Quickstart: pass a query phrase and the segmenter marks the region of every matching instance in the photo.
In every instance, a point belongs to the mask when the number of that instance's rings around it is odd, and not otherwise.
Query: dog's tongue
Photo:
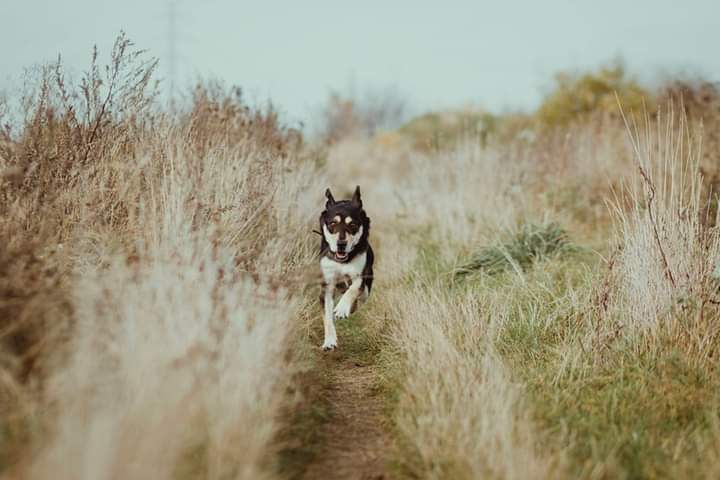
[[[337,252],[336,255],[339,259],[343,259],[347,257],[347,253],[343,253]]]

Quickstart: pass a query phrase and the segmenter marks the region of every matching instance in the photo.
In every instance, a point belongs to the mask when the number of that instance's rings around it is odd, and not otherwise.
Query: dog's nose
[[[339,251],[344,251],[347,245],[347,242],[338,242],[337,245]]]

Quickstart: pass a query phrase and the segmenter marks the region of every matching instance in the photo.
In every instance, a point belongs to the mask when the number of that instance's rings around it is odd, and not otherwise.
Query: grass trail
[[[328,354],[317,349],[312,354],[313,368],[304,375],[304,401],[294,418],[290,436],[296,439],[296,444],[282,452],[282,470],[286,471],[289,478],[296,479],[334,478],[343,479],[373,479],[386,478],[386,465],[390,438],[386,428],[387,420],[377,361],[380,350],[371,333],[363,313],[357,312],[348,319],[337,322],[338,332],[342,347]],[[321,327],[313,329],[311,341],[314,345],[321,343]]]

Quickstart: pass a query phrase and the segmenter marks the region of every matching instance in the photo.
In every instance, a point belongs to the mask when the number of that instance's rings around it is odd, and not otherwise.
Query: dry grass
[[[285,391],[294,373],[289,361],[306,286],[316,279],[303,273],[314,252],[315,192],[321,192],[326,184],[311,162],[298,159],[297,144],[270,121],[260,112],[227,107],[224,118],[234,129],[202,131],[197,128],[215,108],[205,96],[198,96],[193,111],[177,116],[156,113],[147,78],[154,64],[131,51],[131,44],[120,37],[112,56],[109,81],[94,82],[96,55],[87,81],[76,88],[64,82],[60,67],[44,71],[24,129],[12,141],[11,154],[3,158],[2,233],[5,247],[2,261],[3,357],[3,430],[2,449],[7,470],[14,478],[260,478],[273,475],[273,448],[278,416],[288,400]]]
[[[348,340],[345,360],[381,374],[389,430],[393,433],[395,476],[417,478],[581,478],[714,477],[717,473],[719,378],[714,360],[718,346],[716,282],[712,277],[720,252],[711,187],[718,176],[695,135],[700,119],[670,112],[626,126],[610,116],[507,141],[468,138],[443,151],[418,151],[400,134],[373,139],[344,138],[330,146],[322,170],[298,133],[283,127],[273,109],[249,109],[238,90],[209,83],[197,87],[190,108],[165,113],[158,105],[152,75],[155,64],[121,35],[104,70],[97,54],[78,85],[65,79],[61,63],[39,70],[29,83],[22,116],[0,131],[0,407],[0,457],[6,478],[271,478],[294,474],[278,463],[292,456],[277,439],[279,430],[305,439],[320,419],[287,428],[295,391],[326,391],[328,386],[304,389],[297,381],[329,381],[316,375],[298,376],[320,324],[311,288],[318,278],[308,273],[318,241],[312,234],[324,188],[349,189],[360,183],[372,222],[378,280],[370,303],[342,329]],[[483,249],[524,225],[556,223],[568,231],[549,229],[537,245],[532,234],[500,249]],[[502,264],[492,275],[452,275],[480,251],[480,266]],[[563,247],[567,239],[581,246],[569,255],[551,255],[544,247]],[[366,377],[358,397],[378,385]],[[512,259],[523,268],[503,268],[509,251]],[[11,112],[1,101],[0,117]]]
[[[634,207],[627,210],[616,204],[614,208],[619,240],[622,250],[619,256],[617,272],[619,279],[617,305],[620,311],[619,315],[628,327],[655,330],[672,317],[674,308],[686,309],[688,302],[707,302],[715,288],[711,274],[717,264],[720,245],[716,229],[707,228],[707,212],[704,207],[709,199],[702,199],[702,178],[699,170],[701,146],[698,139],[691,138],[683,115],[675,116],[672,111],[657,120],[655,129],[648,125],[642,131],[636,126],[629,126],[635,157],[636,177],[629,187],[629,196]]]
[[[403,379],[397,406],[396,426],[405,444],[406,456],[400,463],[412,477],[435,478],[550,478],[558,474],[558,461],[547,457],[541,450],[540,437],[523,400],[523,389],[513,381],[510,372],[493,346],[496,327],[506,314],[501,304],[488,302],[472,291],[455,294],[440,282],[419,279],[388,300],[393,307],[391,314],[397,319],[391,338],[405,364],[401,374]]]
[[[341,164],[356,175],[372,176],[365,197],[378,199],[380,219],[372,225],[381,236],[384,258],[406,258],[392,270],[399,278],[376,293],[370,325],[392,325],[385,347],[384,363],[399,450],[396,454],[397,475],[413,478],[587,478],[712,477],[713,463],[702,459],[713,455],[716,444],[717,373],[712,360],[717,345],[715,281],[710,277],[717,260],[717,233],[706,216],[710,199],[698,166],[698,144],[679,114],[641,119],[636,130],[612,121],[573,127],[565,137],[555,132],[523,144],[462,144],[450,151],[427,153],[401,147],[340,143],[330,153],[329,172],[342,184]],[[484,245],[494,245],[503,232],[523,223],[550,220],[569,226],[569,236],[582,247],[571,255],[556,257],[491,276],[475,276],[457,284],[450,274]],[[655,189],[651,213],[648,207],[650,184]]]

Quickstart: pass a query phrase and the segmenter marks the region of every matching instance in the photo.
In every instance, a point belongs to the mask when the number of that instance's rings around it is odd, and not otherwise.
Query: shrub
[[[132,42],[122,32],[115,41],[109,63],[103,67],[99,65],[97,48],[93,49],[90,65],[77,86],[67,81],[60,58],[54,64],[41,67],[35,82],[35,86],[24,100],[24,123],[9,163],[23,171],[23,189],[28,192],[52,189],[75,180],[80,170],[108,154],[111,148],[117,148],[129,153],[153,118],[150,111],[158,91],[152,77],[158,60],[146,58],[144,50],[135,50]]]
[[[430,112],[414,118],[400,128],[400,132],[410,138],[415,148],[426,149],[453,148],[462,140],[466,138],[479,138],[482,142],[486,141],[488,136],[497,130],[499,117],[488,112],[468,109],[454,112]]]
[[[346,137],[352,136],[371,137],[383,130],[395,128],[403,121],[406,109],[406,101],[395,89],[388,88],[384,89],[367,91],[363,97],[358,97],[354,95],[344,95],[336,91],[331,91],[326,105],[321,114],[320,136],[327,143],[334,143]]]
[[[618,111],[618,100],[625,111],[641,111],[646,104],[652,101],[652,95],[640,85],[635,79],[629,78],[623,66],[617,62],[617,64],[601,68],[596,72],[581,74],[561,73],[556,75],[554,88],[546,97],[536,113],[536,120],[542,128],[563,127],[573,122],[586,120],[594,115],[616,115]]]
[[[493,275],[511,269],[518,271],[527,269],[534,263],[548,258],[572,251],[576,249],[569,241],[566,232],[555,222],[542,225],[529,224],[521,227],[508,242],[497,245],[481,248],[467,263],[456,270],[456,275],[463,275],[478,271]]]
[[[280,120],[278,112],[271,103],[264,108],[252,108],[244,100],[241,87],[234,86],[226,89],[220,81],[211,81],[199,82],[195,87],[192,94],[192,102],[189,112],[183,114],[182,124],[186,124],[192,142],[202,153],[214,147],[231,147],[250,142],[271,149],[274,154],[285,156],[296,151],[304,143],[300,131],[285,127]]]
[[[703,196],[708,198],[720,191],[720,84],[699,80],[676,80],[669,83],[662,88],[659,95],[659,101],[672,104],[682,111],[691,127],[702,134],[702,149],[700,161],[700,172],[704,178],[707,189]]]

